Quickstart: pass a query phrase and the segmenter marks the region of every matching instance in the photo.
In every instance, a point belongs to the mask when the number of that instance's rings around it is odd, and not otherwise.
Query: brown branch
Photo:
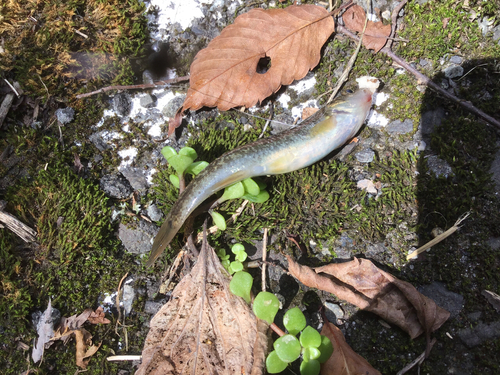
[[[397,26],[397,18],[400,11],[405,5],[407,2],[407,0],[402,0],[394,9],[391,18],[391,33],[386,44],[386,47],[390,50],[392,46],[392,43],[394,39]]]
[[[36,237],[37,235],[36,231],[31,228],[12,215],[3,211],[3,210],[0,206],[0,227],[3,227],[2,224],[4,225],[18,236],[25,242],[30,243],[36,241]]]
[[[424,84],[453,102],[457,103],[469,111],[475,114],[484,120],[500,129],[500,121],[494,118],[477,108],[470,102],[460,99],[443,89],[429,78],[414,68],[403,59],[395,54],[394,52],[386,47],[384,47],[381,51],[391,58],[398,64],[415,76],[420,83]],[[342,33],[355,41],[360,40],[357,36],[343,26],[339,25],[337,27],[338,31]]]
[[[76,98],[79,99],[92,96],[98,94],[113,90],[120,90],[143,89],[152,89],[162,87],[170,84],[187,81],[189,80],[189,76],[180,76],[182,77],[177,77],[169,80],[159,81],[149,84],[132,85],[118,86],[108,86],[95,91],[89,93],[81,94],[77,95]]]

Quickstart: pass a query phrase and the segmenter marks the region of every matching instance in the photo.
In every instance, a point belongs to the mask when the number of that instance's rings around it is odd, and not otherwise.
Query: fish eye
[[[347,94],[351,94],[355,92],[354,91],[350,89],[346,89],[345,91]]]

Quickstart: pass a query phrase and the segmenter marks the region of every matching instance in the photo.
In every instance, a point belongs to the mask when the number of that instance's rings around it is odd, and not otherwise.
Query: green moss
[[[144,15],[145,7],[143,3],[133,0],[125,2],[116,1],[86,0],[65,1],[55,0],[41,2],[23,1],[9,1],[0,7],[0,36],[5,41],[4,45],[5,52],[0,55],[0,69],[13,72],[23,89],[30,95],[43,97],[54,96],[71,96],[77,92],[88,89],[96,85],[101,86],[105,83],[122,84],[132,83],[131,59],[140,56],[142,47],[147,38],[146,19]],[[85,34],[88,38],[81,36],[75,30]],[[83,87],[82,82],[87,83],[87,87]]]

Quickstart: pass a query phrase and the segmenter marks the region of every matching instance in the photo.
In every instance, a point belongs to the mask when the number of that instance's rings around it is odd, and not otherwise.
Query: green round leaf
[[[221,263],[224,268],[229,272],[230,261],[228,259],[224,259],[220,261],[222,262]]]
[[[171,156],[176,155],[177,155],[177,153],[174,148],[170,147],[171,146],[167,146],[163,148],[162,148],[161,152],[164,157],[168,160]]]
[[[254,300],[253,305],[253,310],[255,314],[258,318],[266,321],[270,324],[272,324],[277,313],[279,309],[279,301],[277,297],[273,294],[269,292],[260,292]]]
[[[218,257],[222,259],[224,259],[223,257],[227,256],[226,255],[226,250],[223,248],[222,248],[218,250],[217,253]]]
[[[189,147],[184,147],[179,151],[179,155],[187,156],[188,157],[194,162],[198,156],[196,152],[193,148]]]
[[[230,272],[233,273],[238,272],[243,270],[243,264],[239,261],[232,261],[230,265]]]
[[[303,358],[304,361],[317,360],[321,355],[321,354],[320,350],[314,347],[305,347],[307,348],[303,348],[302,352]]]
[[[247,258],[248,255],[247,254],[245,251],[241,251],[237,253],[235,257],[239,262],[244,262]]]
[[[294,361],[299,358],[301,351],[301,346],[298,339],[294,335],[287,334],[277,339],[274,343],[273,346],[279,358],[283,361],[289,363]]]
[[[195,176],[199,174],[204,168],[209,165],[209,163],[205,161],[197,161],[199,162],[194,162],[187,167],[185,172]]]
[[[287,366],[287,363],[282,361],[278,356],[275,351],[273,351],[267,356],[266,360],[266,364],[267,372],[271,374],[275,374],[284,371]]]
[[[334,351],[333,346],[329,338],[323,335],[321,335],[321,343],[318,349],[320,350],[321,354],[318,360],[321,364],[325,362],[329,359],[333,352]]]
[[[310,326],[307,326],[302,332],[300,336],[300,342],[303,347],[313,347],[318,348],[321,344],[321,336],[319,332],[315,329]]]
[[[302,330],[306,327],[306,319],[303,313],[297,306],[293,308],[288,310],[284,315],[283,320],[283,324],[290,334],[296,335]]]
[[[245,251],[245,249],[244,245],[240,243],[235,243],[231,248],[231,252],[232,250],[233,254],[237,254],[238,252]]]
[[[219,203],[221,203],[227,200],[232,199],[236,199],[242,197],[245,193],[243,185],[241,182],[238,182],[225,188],[223,195],[219,198]]]
[[[259,194],[260,190],[260,189],[258,185],[253,179],[249,178],[244,180],[243,179],[242,183],[245,189],[245,192],[251,195],[256,196]]]
[[[212,211],[209,212],[212,217],[213,221],[218,228],[219,229],[223,231],[226,229],[226,223],[224,218],[220,213]]]
[[[250,202],[257,203],[262,203],[268,200],[269,198],[269,193],[265,190],[263,190],[257,195],[256,196],[248,194],[243,195],[242,198],[245,199],[249,200]]]
[[[302,361],[300,367],[300,371],[301,375],[318,375],[320,372],[321,368],[320,364],[318,360],[312,360],[308,361]]]
[[[186,169],[193,161],[190,157],[182,155],[173,155],[168,158],[168,163],[175,169],[178,174],[183,174]]]
[[[249,304],[251,301],[250,293],[253,281],[253,277],[248,273],[244,271],[239,271],[234,274],[230,282],[229,286],[232,293],[243,298]]]
[[[172,184],[173,184],[178,190],[180,186],[180,181],[178,176],[171,174],[173,175],[169,175],[169,179]]]

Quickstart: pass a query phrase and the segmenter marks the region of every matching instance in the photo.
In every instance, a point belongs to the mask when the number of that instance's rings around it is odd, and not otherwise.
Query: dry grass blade
[[[250,107],[263,100],[281,87],[305,76],[309,70],[318,64],[322,46],[334,30],[334,20],[323,7],[312,5],[295,5],[282,9],[253,9],[249,12],[240,16],[206,47],[198,53],[190,68],[190,87],[182,110],[190,109],[195,110],[204,106],[217,107],[221,110],[227,110],[236,106]],[[264,73],[257,72],[259,60],[270,58],[270,68]]]
[[[160,309],[150,323],[150,329],[142,354],[142,364],[136,373],[137,375],[150,374],[231,374],[236,373],[261,374],[266,346],[265,336],[259,330],[257,320],[250,308],[241,298],[234,295],[229,291],[229,281],[214,251],[206,242],[206,233],[197,263],[190,274],[184,277],[174,290],[170,301]]]

